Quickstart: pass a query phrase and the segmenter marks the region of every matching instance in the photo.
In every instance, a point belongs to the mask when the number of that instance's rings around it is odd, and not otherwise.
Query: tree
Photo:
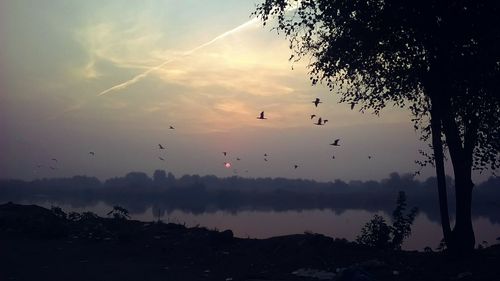
[[[155,170],[153,176],[153,180],[154,184],[162,187],[166,184],[168,180],[167,179],[167,175],[165,171],[163,170]]]
[[[443,235],[449,249],[461,253],[466,253],[474,249],[475,241],[471,218],[472,170],[498,169],[500,165],[500,104],[499,93],[500,63],[500,2],[464,0],[460,1],[432,0],[423,1],[369,0],[266,0],[258,6],[254,14],[266,23],[276,20],[276,30],[284,32],[290,42],[290,48],[294,51],[289,60],[296,61],[307,56],[311,58],[309,65],[311,84],[324,83],[331,90],[339,93],[341,102],[349,103],[363,112],[369,110],[377,114],[388,105],[392,104],[412,111],[415,128],[422,132],[421,138],[426,141],[430,140],[433,151],[430,161],[436,169]],[[444,149],[449,151],[455,177],[456,222],[452,232],[448,212],[444,166]]]

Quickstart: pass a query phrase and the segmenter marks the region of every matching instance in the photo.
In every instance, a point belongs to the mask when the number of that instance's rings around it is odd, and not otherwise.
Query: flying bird
[[[59,161],[55,158],[52,158],[51,160],[57,163]]]
[[[352,102],[350,103],[351,107],[350,106],[351,110],[353,110],[355,105],[357,104],[354,102]]]
[[[260,120],[268,119],[264,117],[264,111],[263,111],[261,112],[259,117],[256,118],[258,119],[262,119]]]
[[[332,159],[335,159],[335,155],[332,155]]]
[[[317,116],[315,114],[311,114],[313,115],[310,115],[310,118],[311,120],[315,117]]]
[[[161,149],[162,150],[166,148],[164,147],[160,144],[158,144],[160,150]]]
[[[267,158],[263,158],[265,159],[263,160],[267,162],[269,160]]]
[[[368,159],[372,159],[372,156],[370,155],[368,155]]]
[[[322,103],[319,98],[317,98],[313,101],[311,102],[314,103],[315,107],[317,107],[319,103]]]
[[[340,146],[339,143],[340,139],[335,139],[333,143],[332,143],[329,145],[336,146]]]
[[[162,161],[165,161],[165,159],[161,157],[157,157]]]
[[[222,152],[224,155],[225,157],[227,154],[227,152]]]
[[[91,151],[88,153],[93,156],[95,156],[95,152]]]
[[[323,122],[323,125],[325,125],[328,121],[326,118]]]
[[[266,153],[263,155],[266,157],[269,155]]]
[[[295,164],[294,167],[294,169],[297,169],[299,166]]]
[[[235,159],[238,161],[242,160],[238,157],[238,158]]]
[[[169,129],[176,129],[172,126],[170,126]]]
[[[319,125],[323,125],[322,120],[322,118],[320,117],[317,122],[318,123],[314,123],[312,124]]]

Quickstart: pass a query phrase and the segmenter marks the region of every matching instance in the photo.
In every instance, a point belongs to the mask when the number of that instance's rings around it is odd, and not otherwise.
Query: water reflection
[[[160,219],[164,222],[180,223],[191,227],[199,225],[207,228],[220,230],[231,229],[237,237],[248,238],[266,238],[281,235],[309,232],[320,233],[332,237],[354,240],[359,233],[363,225],[376,213],[390,221],[390,215],[383,211],[375,212],[366,210],[348,209],[341,212],[337,212],[330,209],[317,209],[297,211],[291,210],[281,212],[269,210],[265,211],[259,210],[246,210],[235,212],[229,212],[214,209],[203,213],[196,213],[180,210],[161,211],[156,207],[149,206],[146,210],[139,212],[131,212],[132,219],[144,221],[152,221]],[[440,225],[429,219],[425,213],[420,213],[416,218],[411,237],[404,243],[403,248],[409,250],[421,250],[427,246],[436,248],[442,236]],[[473,221],[476,233],[476,241],[480,243],[485,240],[488,244],[496,244],[496,237],[500,236],[500,224],[492,223],[488,218],[476,217]],[[53,205],[59,206],[66,212],[79,212],[90,211],[104,217],[113,207],[103,202],[87,206],[80,206],[76,207],[58,202],[45,201],[23,201],[22,204],[35,204],[49,208]]]

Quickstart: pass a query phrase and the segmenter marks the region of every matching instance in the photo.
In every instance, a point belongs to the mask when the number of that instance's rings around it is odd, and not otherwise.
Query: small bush
[[[405,193],[401,191],[398,195],[396,207],[392,215],[392,225],[390,226],[387,224],[384,218],[377,214],[361,229],[361,235],[357,237],[356,242],[360,244],[381,249],[394,249],[399,250],[404,240],[411,235],[411,227],[418,211],[416,207],[412,208],[408,214],[404,214],[407,206]]]
[[[114,219],[121,220],[125,220],[130,219],[129,211],[126,209],[120,206],[114,206],[112,210],[106,214],[109,215],[107,216],[112,215]]]
[[[375,214],[373,218],[369,222],[365,224],[361,231],[361,235],[357,237],[356,242],[365,245],[376,248],[383,249],[390,248],[390,244],[391,228],[387,224],[385,220],[382,216]]]

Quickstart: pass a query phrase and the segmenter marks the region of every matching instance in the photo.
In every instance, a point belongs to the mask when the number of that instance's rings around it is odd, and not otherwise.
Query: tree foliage
[[[284,32],[293,51],[290,60],[298,60],[304,57],[310,58],[309,68],[312,84],[323,83],[331,90],[341,94],[340,102],[354,103],[362,111],[371,110],[377,114],[388,105],[394,105],[411,110],[415,127],[422,130],[422,139],[427,140],[430,134],[429,120],[431,97],[438,96],[444,101],[439,106],[445,108],[455,122],[465,147],[474,151],[472,162],[475,168],[481,170],[488,168],[495,170],[500,166],[500,100],[498,96],[500,73],[500,31],[499,4],[495,2],[471,1],[416,1],[376,0],[363,1],[357,0],[267,0],[256,8],[255,14],[266,23],[276,20],[276,30]],[[467,137],[467,132],[474,133]]]

